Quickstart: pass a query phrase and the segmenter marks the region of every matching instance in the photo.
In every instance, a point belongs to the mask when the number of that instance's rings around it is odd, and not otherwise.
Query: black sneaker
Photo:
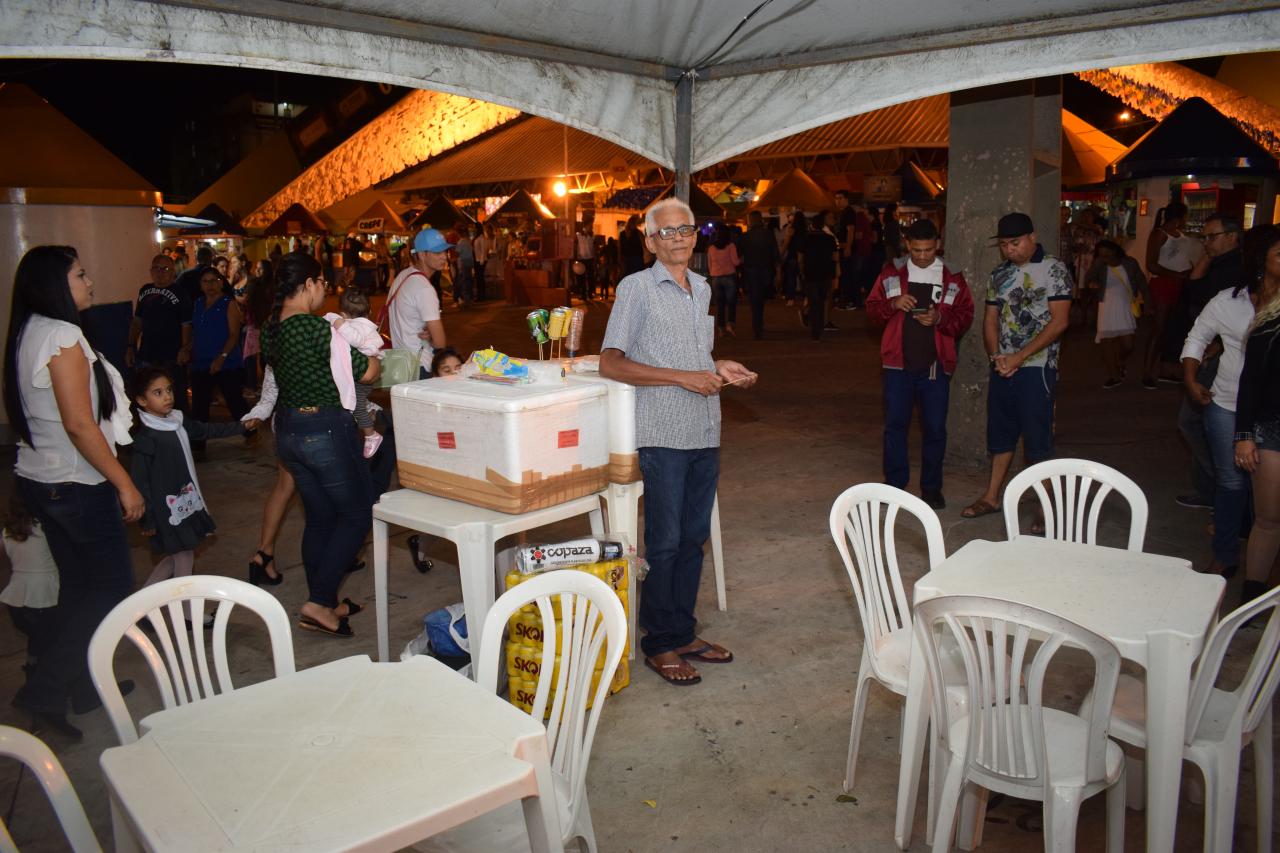
[[[827,321],[824,327],[824,331],[831,331],[838,330],[838,328],[833,322]]]
[[[1103,383],[1102,388],[1105,390],[1111,390],[1121,385],[1122,381],[1119,379],[1108,379]]]
[[[1208,509],[1212,510],[1214,506],[1213,498],[1207,498],[1203,496],[1194,494],[1178,495],[1174,499],[1178,505],[1189,508]]]
[[[935,510],[941,510],[946,508],[946,503],[944,497],[940,491],[922,491],[921,498],[931,508]]]
[[[1151,379],[1142,379],[1142,385],[1143,389],[1152,391],[1157,390],[1158,387],[1155,381]]]
[[[1157,381],[1161,383],[1176,385],[1180,385],[1184,384],[1182,380],[1175,378],[1163,376],[1159,376]]]

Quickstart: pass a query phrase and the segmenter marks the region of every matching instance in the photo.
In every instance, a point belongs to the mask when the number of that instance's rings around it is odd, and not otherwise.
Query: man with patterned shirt
[[[1015,211],[1000,218],[995,238],[1005,261],[992,272],[986,299],[983,339],[991,364],[988,398],[987,444],[992,458],[990,478],[986,493],[960,513],[966,519],[999,512],[999,494],[1009,470],[1018,439],[1022,438],[1027,465],[1053,457],[1053,409],[1058,367],[1059,340],[1068,326],[1073,285],[1070,273],[1061,261],[1045,253],[1037,238],[1030,216]]]
[[[689,686],[702,680],[688,660],[726,664],[734,659],[729,650],[696,637],[694,613],[702,568],[702,549],[710,531],[710,515],[716,493],[719,469],[720,417],[719,393],[726,383],[748,388],[756,377],[738,362],[712,359],[714,318],[708,314],[711,291],[706,279],[687,268],[697,237],[693,214],[685,202],[669,198],[650,207],[645,220],[645,245],[657,258],[652,267],[629,275],[619,283],[602,347],[600,375],[636,386],[636,439],[645,492],[645,546],[649,568],[640,602],[639,622],[646,635],[640,640],[647,666],[673,685]]]

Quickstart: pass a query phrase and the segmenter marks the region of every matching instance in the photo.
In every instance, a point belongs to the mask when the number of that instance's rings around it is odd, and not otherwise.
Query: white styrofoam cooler
[[[594,372],[570,373],[566,377],[569,382],[602,385],[608,390],[609,475],[610,482],[622,484],[637,482],[642,479],[639,466],[635,427],[635,386],[605,378]]]
[[[391,391],[399,476],[402,486],[506,512],[518,513],[553,505],[602,490],[608,483],[609,441],[606,388],[598,383],[558,383],[511,385],[454,377],[442,377],[395,385]]]

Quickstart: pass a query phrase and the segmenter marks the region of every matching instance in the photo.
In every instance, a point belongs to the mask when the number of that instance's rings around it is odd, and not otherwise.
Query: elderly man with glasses
[[[714,319],[708,313],[711,291],[706,279],[687,268],[698,235],[692,212],[686,203],[672,198],[652,205],[645,217],[645,244],[656,260],[653,265],[621,280],[602,346],[600,375],[636,386],[636,440],[645,493],[645,543],[649,572],[644,582],[639,614],[646,665],[672,685],[689,686],[702,680],[690,660],[717,665],[734,660],[729,650],[696,637],[694,614],[703,561],[702,547],[710,532],[710,516],[717,489],[721,417],[719,395],[724,385],[751,386],[757,376],[735,361],[712,359]]]
[[[1233,215],[1217,212],[1205,219],[1201,236],[1206,252],[1193,268],[1169,323],[1166,349],[1180,353],[1185,339],[1196,319],[1211,299],[1222,290],[1244,284],[1242,266],[1241,221]],[[1191,478],[1193,492],[1175,496],[1176,503],[1189,508],[1212,509],[1216,485],[1213,462],[1205,435],[1203,419],[1204,406],[1188,396],[1183,399],[1178,418],[1178,427],[1192,453]],[[1201,360],[1195,383],[1204,388],[1212,387],[1218,368],[1218,355],[1221,351],[1221,344],[1214,344]]]

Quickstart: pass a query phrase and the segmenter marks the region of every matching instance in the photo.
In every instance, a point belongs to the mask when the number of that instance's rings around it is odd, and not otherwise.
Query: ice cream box
[[[395,385],[391,390],[399,479],[405,487],[509,513],[522,513],[598,492],[607,486],[609,471],[608,393],[603,385],[587,383],[509,385],[461,377],[441,377]]]
[[[584,383],[604,386],[608,391],[609,481],[620,484],[636,483],[642,479],[639,464],[636,443],[635,416],[635,386],[607,379],[594,372],[570,372],[565,379],[571,384]]]

